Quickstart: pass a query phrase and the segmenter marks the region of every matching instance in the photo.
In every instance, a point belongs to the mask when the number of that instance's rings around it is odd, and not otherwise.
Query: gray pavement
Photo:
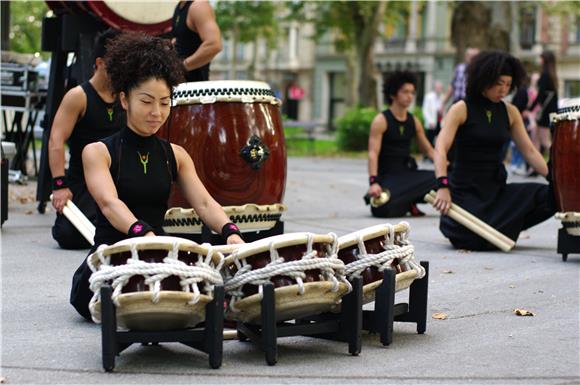
[[[279,338],[279,357],[277,366],[266,366],[262,353],[250,344],[237,341],[224,341],[223,367],[217,370],[209,369],[206,356],[182,345],[169,343],[154,347],[132,346],[117,358],[115,374],[102,372],[99,327],[81,320],[67,302],[72,274],[86,253],[60,250],[51,239],[50,230],[54,213],[37,214],[35,203],[11,202],[9,218],[2,229],[2,376],[8,384],[50,383],[151,384],[210,383],[269,384],[273,383],[330,384],[579,384],[579,255],[571,255],[565,264],[556,252],[558,222],[551,219],[527,231],[512,252],[464,252],[453,249],[438,230],[438,215],[427,204],[421,207],[429,215],[419,218],[405,218],[412,226],[411,239],[416,248],[416,259],[430,261],[428,325],[426,335],[417,335],[413,324],[395,323],[393,344],[383,348],[376,335],[364,334],[362,352],[358,357],[348,355],[346,344],[303,337]],[[386,221],[371,217],[362,200],[366,184],[366,160],[360,159],[291,158],[288,163],[288,177],[285,201],[290,210],[283,216],[287,231],[335,232],[340,235]],[[513,314],[513,308],[523,308],[535,313],[535,317],[518,317]],[[431,315],[438,312],[449,314],[446,320],[431,319]],[[405,299],[403,291],[397,298]]]

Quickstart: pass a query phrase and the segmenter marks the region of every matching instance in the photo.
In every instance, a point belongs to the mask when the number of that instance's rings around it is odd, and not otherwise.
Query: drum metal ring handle
[[[262,165],[264,161],[268,159],[270,152],[268,148],[261,140],[257,135],[252,135],[249,140],[247,145],[243,147],[240,151],[240,155],[250,166],[254,170],[258,170]]]

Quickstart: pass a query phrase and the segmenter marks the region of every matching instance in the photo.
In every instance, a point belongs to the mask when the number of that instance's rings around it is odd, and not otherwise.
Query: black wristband
[[[68,182],[68,178],[65,176],[59,176],[52,179],[52,189],[53,191],[61,189],[68,188],[69,186]]]
[[[240,236],[241,238],[241,233],[238,227],[238,226],[231,222],[225,224],[222,228],[221,233],[223,240],[227,242],[228,237],[231,235],[236,234]]]
[[[437,189],[444,188],[448,188],[450,187],[449,182],[449,180],[447,176],[443,176],[438,178],[437,179]]]
[[[143,236],[149,232],[154,230],[153,229],[150,225],[143,221],[139,220],[138,220],[130,226],[128,233],[129,237],[138,237]]]
[[[378,180],[377,176],[372,175],[374,176],[369,176],[369,185],[374,185],[372,184],[378,183]]]

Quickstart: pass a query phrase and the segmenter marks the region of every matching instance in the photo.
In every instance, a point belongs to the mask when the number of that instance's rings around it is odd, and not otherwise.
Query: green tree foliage
[[[42,1],[10,1],[10,50],[20,53],[26,53],[33,54],[41,51],[41,36],[42,20],[48,11],[46,3]]]
[[[377,113],[377,109],[370,107],[357,107],[350,108],[342,117],[336,119],[337,133],[337,144],[339,149],[345,151],[362,151],[367,150],[370,127],[373,119]]]

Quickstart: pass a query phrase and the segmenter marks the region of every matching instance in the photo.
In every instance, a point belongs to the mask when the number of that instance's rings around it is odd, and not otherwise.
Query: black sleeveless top
[[[84,183],[84,175],[82,163],[82,151],[86,145],[97,141],[113,134],[125,125],[125,112],[122,108],[119,103],[106,103],[99,95],[88,80],[80,85],[86,95],[87,99],[86,110],[84,115],[76,124],[68,141],[70,156],[68,173],[68,177],[72,183]]]
[[[177,172],[177,166],[174,154],[169,142],[156,136],[144,137],[138,135],[125,126],[120,132],[100,141],[106,145],[111,157],[110,171],[116,188],[119,199],[125,203],[129,209],[138,219],[146,222],[154,228],[154,232],[158,235],[163,235],[162,226],[172,183],[176,180]],[[95,244],[110,244],[128,238],[127,234],[122,233],[115,229],[98,208],[95,240]]]
[[[407,111],[407,119],[404,121],[397,120],[389,108],[382,112],[387,122],[387,129],[382,137],[381,149],[379,154],[378,163],[378,175],[382,175],[391,172],[403,171],[411,169],[416,169],[416,165],[410,154],[411,139],[416,135],[416,129],[415,122],[412,114]]]
[[[495,103],[482,96],[474,99],[469,98],[465,101],[467,108],[467,120],[458,128],[454,144],[455,154],[453,169],[464,169],[491,170],[503,168],[503,146],[510,138],[510,126],[507,108],[504,102]]]
[[[180,58],[184,59],[192,55],[199,47],[203,43],[199,35],[199,34],[189,29],[186,22],[189,9],[193,1],[186,1],[183,7],[181,9],[179,2],[175,9],[172,21],[172,33],[176,40],[175,43],[175,48]],[[209,78],[209,63],[194,70],[187,72],[185,77],[188,82],[203,81],[207,81]]]

